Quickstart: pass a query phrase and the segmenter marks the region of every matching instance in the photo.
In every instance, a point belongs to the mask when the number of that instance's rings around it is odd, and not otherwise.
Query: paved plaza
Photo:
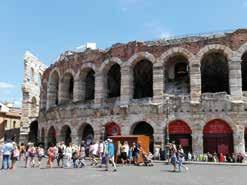
[[[171,172],[172,166],[159,163],[152,167],[140,167],[134,166],[118,167],[118,172],[107,172],[100,168],[88,167],[81,169],[66,169],[56,168],[52,169],[24,168],[21,163],[15,171],[0,171],[0,184],[3,185],[75,185],[145,185],[219,185],[246,185],[247,177],[247,166],[230,166],[208,165],[188,165],[190,171],[181,173],[175,172]]]

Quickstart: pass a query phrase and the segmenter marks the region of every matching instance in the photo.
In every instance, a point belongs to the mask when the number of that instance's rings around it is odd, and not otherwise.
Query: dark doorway
[[[90,69],[87,74],[85,80],[85,100],[93,100],[95,96],[95,72],[91,69]]]
[[[146,60],[142,60],[135,65],[134,68],[133,73],[134,71],[134,99],[139,99],[149,97],[153,97],[153,65],[150,61]]]
[[[68,146],[69,144],[69,142],[70,144],[72,140],[71,135],[71,130],[69,126],[65,125],[66,126],[63,126],[61,133],[61,140],[64,141],[65,145]]]
[[[54,127],[53,126],[49,128],[47,136],[47,147],[51,146],[52,143],[54,146],[55,146],[57,142],[56,139],[56,131]]]
[[[247,91],[247,51],[242,57],[241,67],[242,75],[242,89],[243,91]]]
[[[108,98],[119,97],[120,95],[121,78],[121,73],[119,64],[114,64],[110,69],[107,75],[108,94]]]
[[[133,129],[132,134],[137,135],[144,135],[149,136],[150,140],[150,152],[152,152],[153,154],[154,148],[154,144],[153,131],[154,133],[152,126],[146,122],[145,121],[141,121],[141,122],[136,123]]]
[[[208,93],[225,92],[229,94],[229,70],[227,58],[221,53],[219,52],[212,52],[203,57],[202,61],[201,62],[201,68],[202,88],[202,93]]]
[[[31,121],[30,128],[29,137],[29,141],[35,144],[36,146],[38,143],[38,121],[33,121],[32,123]]]

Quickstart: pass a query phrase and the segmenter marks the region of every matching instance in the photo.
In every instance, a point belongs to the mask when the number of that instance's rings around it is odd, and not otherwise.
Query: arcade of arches
[[[85,141],[88,145],[94,141],[97,141],[101,139],[105,139],[110,136],[121,135],[145,135],[150,137],[150,151],[154,152],[154,149],[157,145],[157,141],[155,141],[156,135],[154,127],[149,123],[145,121],[141,121],[133,124],[130,129],[129,133],[122,132],[120,123],[110,122],[106,123],[104,126],[105,129],[104,134],[99,136],[91,125],[87,123],[82,124],[79,128],[76,136],[72,134],[70,126],[65,125],[61,128],[59,137],[57,136],[57,132],[54,126],[51,126],[48,130],[46,144],[49,145],[52,143],[54,144],[59,141],[64,141],[67,146],[71,142],[80,145],[81,141]],[[220,119],[213,119],[205,124],[205,125],[201,131],[203,143],[201,152],[204,152],[229,154],[234,152],[234,142],[233,131],[229,124],[225,121]],[[174,120],[169,123],[168,128],[165,129],[163,135],[164,138],[162,139],[165,145],[167,133],[169,137],[169,143],[174,141],[176,145],[182,145],[185,152],[198,152],[193,149],[193,145],[198,145],[201,143],[197,143],[201,139],[193,139],[193,130],[185,121],[181,120]],[[41,137],[40,141],[43,142],[45,141],[45,133],[44,129],[41,129]],[[245,130],[245,141],[247,141],[247,127]]]

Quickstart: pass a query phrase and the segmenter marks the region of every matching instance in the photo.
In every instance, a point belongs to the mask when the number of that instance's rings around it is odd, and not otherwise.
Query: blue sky
[[[0,101],[8,100],[20,105],[21,97],[21,85],[23,78],[23,56],[25,51],[29,50],[47,65],[51,64],[63,51],[73,49],[88,42],[96,42],[98,48],[106,48],[115,43],[122,42],[127,42],[133,40],[151,40],[169,36],[226,30],[240,28],[247,28],[247,0],[151,0],[77,0],[9,0],[5,1],[0,1],[0,58],[1,65],[0,70]]]

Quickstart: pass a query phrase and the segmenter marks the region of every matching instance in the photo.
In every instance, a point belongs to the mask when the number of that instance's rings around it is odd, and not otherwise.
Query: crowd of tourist
[[[104,167],[107,172],[112,165],[113,171],[117,171],[116,163],[123,165],[138,165],[153,166],[153,159],[160,159],[159,150],[155,150],[154,156],[151,152],[146,152],[143,148],[141,142],[129,144],[127,141],[115,143],[115,146],[111,139],[107,139],[106,141],[94,142],[87,146],[83,140],[79,146],[71,143],[67,145],[62,141],[55,145],[51,143],[48,149],[45,149],[43,145],[36,146],[32,143],[18,145],[14,142],[7,140],[0,151],[2,159],[2,169],[16,169],[16,162],[19,160],[25,161],[25,168],[32,168],[36,167],[43,168],[53,168],[54,166],[62,168],[82,168],[86,166]],[[218,155],[215,153],[211,154],[209,153],[198,155],[193,154],[189,152],[186,155],[181,145],[177,146],[173,143],[170,143],[165,146],[169,152],[169,161],[173,166],[173,171],[181,171],[183,168],[186,172],[189,169],[183,164],[185,160],[190,161],[219,162],[243,162],[244,156],[240,154],[235,154],[224,156],[222,153]],[[46,161],[42,163],[45,157]],[[142,160],[139,159],[141,155]]]

